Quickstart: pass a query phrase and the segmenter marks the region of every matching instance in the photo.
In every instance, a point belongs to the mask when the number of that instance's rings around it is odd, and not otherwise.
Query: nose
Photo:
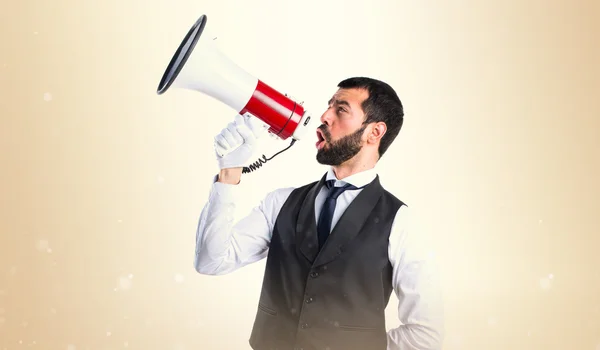
[[[321,123],[326,125],[329,126],[330,126],[331,118],[331,112],[330,114],[331,109],[329,108],[325,110],[320,119]]]

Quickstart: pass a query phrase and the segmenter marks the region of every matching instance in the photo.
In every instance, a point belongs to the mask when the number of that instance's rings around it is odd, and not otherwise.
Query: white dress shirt
[[[443,326],[443,315],[442,298],[435,266],[432,261],[432,254],[426,238],[413,228],[408,206],[403,206],[397,211],[389,238],[388,256],[393,269],[392,285],[399,301],[398,316],[401,325],[388,331],[388,350],[442,350]],[[280,210],[294,187],[281,188],[267,193],[258,206],[254,207],[250,213],[235,223],[233,217],[237,202],[245,200],[239,195],[239,190],[243,184],[234,185],[217,182],[215,176],[208,201],[202,210],[196,235],[195,268],[200,274],[223,275],[260,260],[266,257],[275,222]],[[335,186],[342,186],[347,182],[359,188],[373,181],[377,175],[375,169],[366,170],[340,180],[336,178],[333,170],[329,169],[326,180],[335,179]],[[345,191],[338,197],[331,227],[333,228],[343,212],[362,189]],[[315,215],[317,222],[328,191],[327,186],[323,186],[315,201]]]

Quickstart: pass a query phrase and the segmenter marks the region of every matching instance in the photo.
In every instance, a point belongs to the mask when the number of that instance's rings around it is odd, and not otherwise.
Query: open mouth
[[[317,129],[316,133],[317,135],[318,141],[317,139],[316,145],[317,149],[321,149],[325,144],[325,139],[323,135],[321,130]]]

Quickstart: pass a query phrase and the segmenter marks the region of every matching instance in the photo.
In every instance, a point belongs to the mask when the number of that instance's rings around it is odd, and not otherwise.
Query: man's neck
[[[335,174],[337,179],[343,179],[350,176],[363,171],[369,170],[374,168],[377,162],[369,162],[353,160],[350,160],[338,166],[331,166]]]

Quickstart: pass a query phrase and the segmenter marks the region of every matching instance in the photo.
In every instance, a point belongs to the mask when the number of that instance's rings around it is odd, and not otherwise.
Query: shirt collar
[[[348,183],[356,187],[362,187],[368,184],[374,180],[377,175],[376,169],[373,168],[356,173],[342,179],[337,179],[335,175],[334,171],[332,167],[330,167],[326,175],[326,180],[336,180],[333,186],[342,186]]]

